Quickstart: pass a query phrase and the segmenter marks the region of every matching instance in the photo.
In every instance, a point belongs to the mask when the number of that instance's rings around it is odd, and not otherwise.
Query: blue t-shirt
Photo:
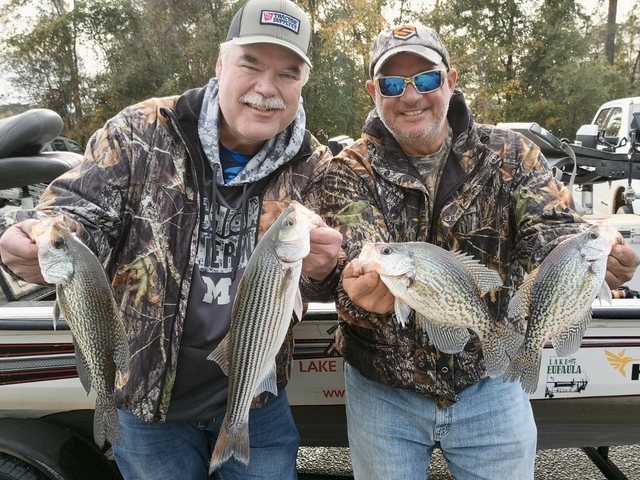
[[[226,148],[221,145],[219,146],[220,160],[223,173],[223,177],[225,184],[229,183],[231,181],[243,170],[247,163],[252,157],[252,155],[245,155]]]

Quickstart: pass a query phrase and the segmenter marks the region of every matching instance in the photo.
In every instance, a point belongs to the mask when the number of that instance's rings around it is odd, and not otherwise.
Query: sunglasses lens
[[[378,84],[380,91],[383,96],[393,97],[402,95],[404,93],[405,85],[406,85],[405,80],[401,77],[383,77],[378,80]]]
[[[407,82],[411,80],[414,85],[417,92],[423,94],[432,92],[439,89],[442,86],[444,77],[446,73],[444,70],[434,70],[421,73],[416,75],[411,79],[395,76],[382,77],[376,80],[381,94],[386,97],[397,97],[404,94]]]
[[[419,74],[414,77],[414,83],[416,90],[420,93],[425,93],[433,91],[438,89],[441,85],[442,77],[443,73],[440,69],[435,71],[431,71]]]

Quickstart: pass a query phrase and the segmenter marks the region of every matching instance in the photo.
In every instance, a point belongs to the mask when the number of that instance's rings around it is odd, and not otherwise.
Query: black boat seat
[[[82,159],[82,155],[64,151],[42,152],[44,145],[58,137],[63,129],[63,121],[57,113],[48,109],[32,109],[25,112],[0,120],[0,189],[13,188],[39,183],[47,183],[78,165]]]

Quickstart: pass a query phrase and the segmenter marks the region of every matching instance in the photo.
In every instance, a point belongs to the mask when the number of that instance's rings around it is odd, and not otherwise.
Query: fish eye
[[[53,247],[57,249],[58,249],[62,248],[65,244],[65,241],[63,237],[61,236],[57,236],[53,241]]]
[[[284,223],[284,227],[290,227],[294,226],[295,222],[292,218],[289,217],[285,219]]]
[[[593,232],[593,231],[589,233],[589,239],[594,240],[592,239],[597,239],[599,235],[595,232]]]
[[[382,254],[384,255],[388,255],[392,253],[393,253],[393,249],[389,246],[384,246],[381,251]]]

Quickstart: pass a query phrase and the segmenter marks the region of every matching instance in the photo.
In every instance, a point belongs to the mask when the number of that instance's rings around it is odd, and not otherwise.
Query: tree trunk
[[[616,31],[616,22],[617,6],[618,0],[609,0],[609,4],[607,22],[607,26],[605,44],[605,52],[608,64],[613,66],[614,60],[615,41]]]

